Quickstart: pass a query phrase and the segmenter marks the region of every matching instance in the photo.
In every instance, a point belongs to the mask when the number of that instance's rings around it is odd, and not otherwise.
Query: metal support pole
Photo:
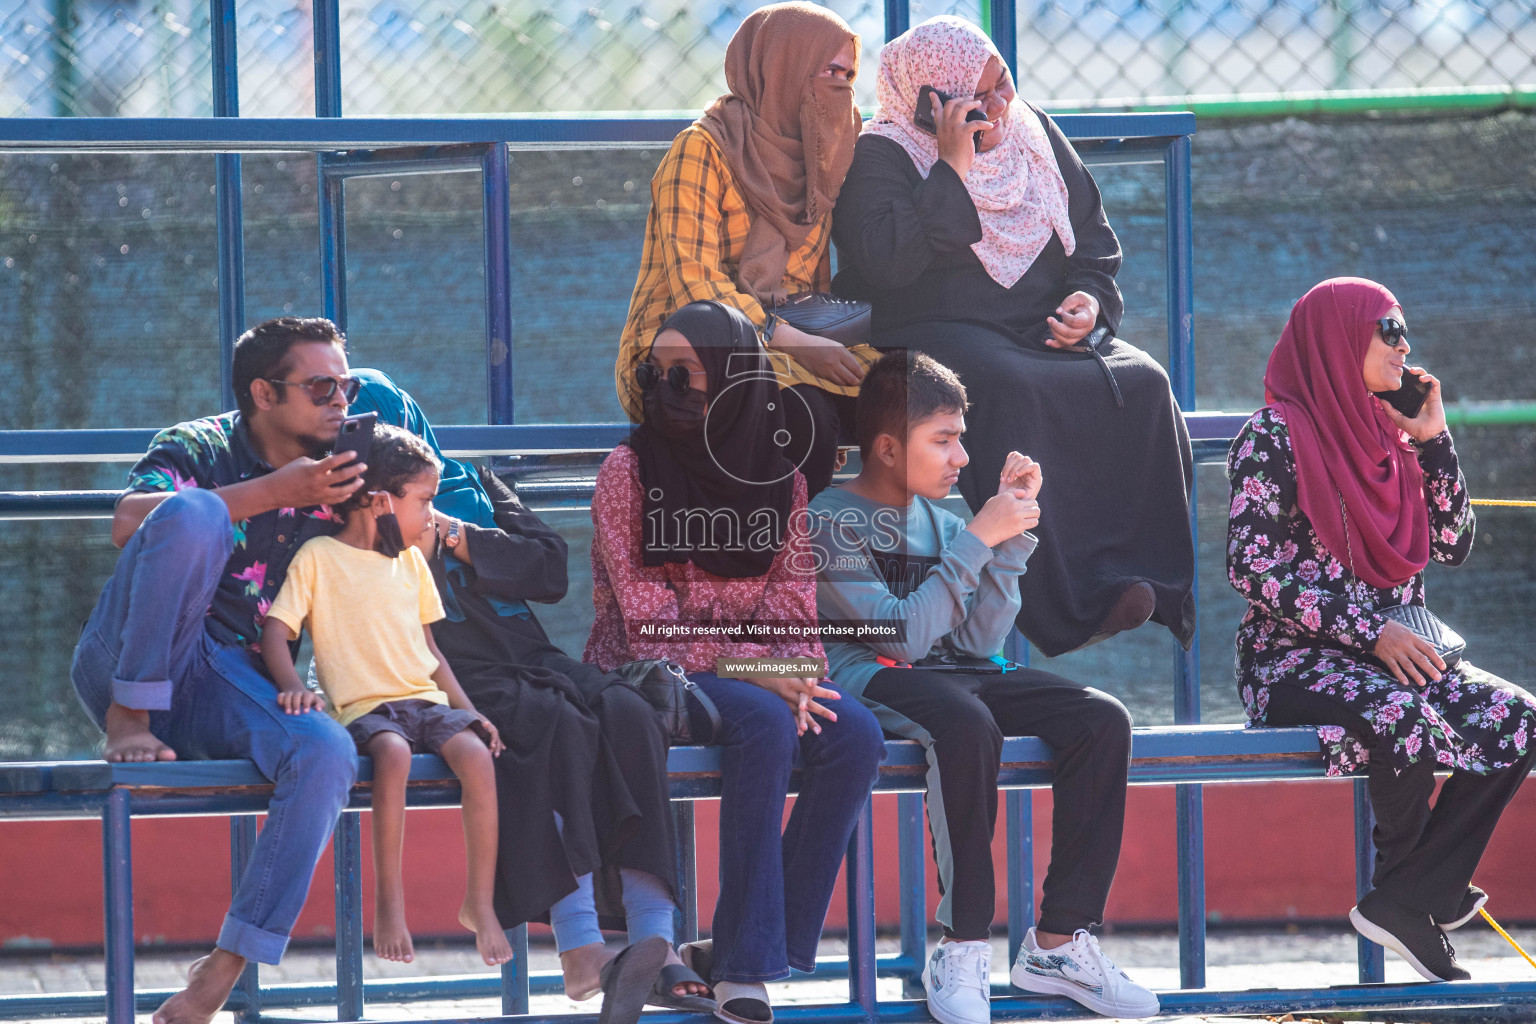
[[[874,1022],[877,1016],[876,923],[874,897],[872,803],[867,799],[864,808],[858,817],[849,843],[846,860],[846,880],[848,931],[848,967],[849,1001],[861,1012],[863,1021]]]
[[[1016,0],[989,0],[988,33],[1007,67],[1016,71],[1017,37]]]
[[[695,811],[693,801],[679,800],[671,803],[675,827],[677,867],[679,886],[676,935],[679,943],[693,942],[698,939],[697,880]]]
[[[1169,374],[1174,394],[1183,409],[1192,411],[1195,404],[1194,350],[1193,328],[1191,142],[1186,135],[1171,142],[1165,154],[1167,222]],[[1197,785],[1176,786],[1180,957],[1181,988],[1201,988],[1205,986],[1206,923],[1202,788]],[[1188,652],[1175,647],[1175,723],[1194,724],[1201,720],[1198,636]],[[1197,509],[1192,501],[1190,513],[1191,540],[1198,556]]]
[[[231,887],[232,895],[237,892],[249,863],[257,832],[257,824],[255,815],[235,815],[230,818],[230,841]],[[243,1008],[235,1014],[236,1021],[255,1021],[261,1015],[261,997],[259,981],[259,965],[254,961],[248,961],[236,985],[236,990],[245,995]]]
[[[317,117],[342,117],[339,8],[339,0],[315,0],[312,11],[314,66],[315,108]]]
[[[342,1021],[361,1020],[364,1011],[363,956],[361,812],[343,811],[333,831],[335,906],[337,1020]]]
[[[108,1024],[134,1024],[135,1018],[131,828],[129,792],[115,787],[108,795],[102,818],[105,913],[105,933],[106,1013]]]
[[[513,959],[502,966],[501,971],[502,986],[501,1003],[503,1016],[518,1016],[529,1014],[531,966],[529,962],[529,951],[526,923],[505,932],[513,951]]]
[[[903,996],[910,999],[923,998],[921,975],[927,954],[926,886],[924,796],[918,793],[899,793],[897,797],[900,904],[900,929],[901,957],[917,968],[903,978]]]
[[[510,171],[507,147],[503,144],[494,144],[487,150],[483,166],[484,208],[484,252],[487,352],[488,422],[492,424],[513,424],[513,382],[510,241]]]
[[[1007,837],[1009,966],[1015,962],[1025,934],[1033,924],[1035,916],[1034,893],[1032,791],[1025,789],[1010,789],[1005,792]]]
[[[1362,778],[1353,781],[1354,803],[1355,851],[1357,900],[1371,891],[1376,852],[1373,839],[1375,822],[1373,810],[1370,802],[1368,781]],[[1384,948],[1361,936],[1357,936],[1357,953],[1359,980],[1362,984],[1384,981]]]
[[[904,33],[910,26],[910,0],[885,0],[884,4],[885,20],[885,40],[889,41]]]
[[[220,153],[215,156],[218,253],[221,409],[236,408],[232,379],[234,343],[245,328],[242,183],[240,154]],[[216,117],[239,117],[238,67],[234,0],[209,0],[212,42],[213,110]]]
[[[347,326],[346,278],[346,247],[344,189],[344,179],[327,177],[323,170],[325,155],[320,153],[317,158],[318,172],[318,214],[320,238],[321,279],[324,314],[344,332]]]

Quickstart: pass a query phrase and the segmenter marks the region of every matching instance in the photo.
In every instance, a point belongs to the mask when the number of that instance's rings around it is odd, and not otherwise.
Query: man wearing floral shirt
[[[344,338],[328,320],[285,317],[261,323],[237,340],[232,375],[239,411],[186,422],[161,431],[133,470],[113,516],[112,539],[124,551],[81,635],[70,674],[81,702],[106,733],[105,759],[134,762],[187,758],[249,758],[276,785],[266,821],[211,954],[193,964],[187,989],[168,1000],[154,1016],[156,1024],[206,1024],[222,1005],[248,960],[278,964],[307,893],[311,875],[354,781],[355,745],[329,716],[282,714],[255,647],[263,620],[295,551],[311,537],[336,530],[329,507],[361,487],[364,468],[347,453],[327,457],[359,382],[348,374]]]

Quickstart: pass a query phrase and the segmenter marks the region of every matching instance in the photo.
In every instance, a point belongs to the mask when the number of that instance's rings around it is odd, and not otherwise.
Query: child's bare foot
[[[566,998],[579,1002],[593,998],[601,992],[601,970],[614,956],[603,943],[591,943],[560,954]]]
[[[146,762],[175,760],[175,753],[149,731],[149,711],[129,708],[115,703],[108,706],[105,718],[106,743],[103,754],[105,760],[111,762]]]
[[[485,963],[490,966],[498,966],[512,960],[512,950],[493,908],[489,905],[473,907],[466,901],[459,913],[459,920],[462,925],[475,933],[477,949]]]
[[[153,1024],[208,1024],[223,1006],[246,965],[246,959],[217,947],[211,954],[194,962],[189,970],[187,987],[165,1001],[153,1015]]]
[[[414,958],[414,948],[405,917],[403,899],[387,899],[376,896],[374,923],[373,944],[376,956],[382,959],[406,963],[412,962]]]

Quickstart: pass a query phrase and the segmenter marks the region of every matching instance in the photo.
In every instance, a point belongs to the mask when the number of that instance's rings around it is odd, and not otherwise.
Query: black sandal
[[[714,1014],[718,1007],[712,995],[676,995],[674,991],[679,985],[691,983],[709,986],[693,969],[685,964],[678,963],[663,965],[651,992],[647,1005],[666,1007],[693,1013]]]
[[[670,946],[664,938],[654,936],[629,946],[601,969],[600,978],[603,995],[603,1003],[598,1019],[598,1024],[637,1024],[658,975],[665,961]]]

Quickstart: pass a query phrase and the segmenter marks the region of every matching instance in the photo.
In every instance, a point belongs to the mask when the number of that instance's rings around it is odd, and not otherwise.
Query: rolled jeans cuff
[[[288,935],[269,932],[242,921],[228,914],[223,923],[216,943],[217,947],[247,960],[269,965],[279,965],[289,940]]]
[[[123,680],[114,678],[111,685],[113,702],[127,708],[137,710],[168,710],[171,706],[173,684],[170,680],[154,681]]]

